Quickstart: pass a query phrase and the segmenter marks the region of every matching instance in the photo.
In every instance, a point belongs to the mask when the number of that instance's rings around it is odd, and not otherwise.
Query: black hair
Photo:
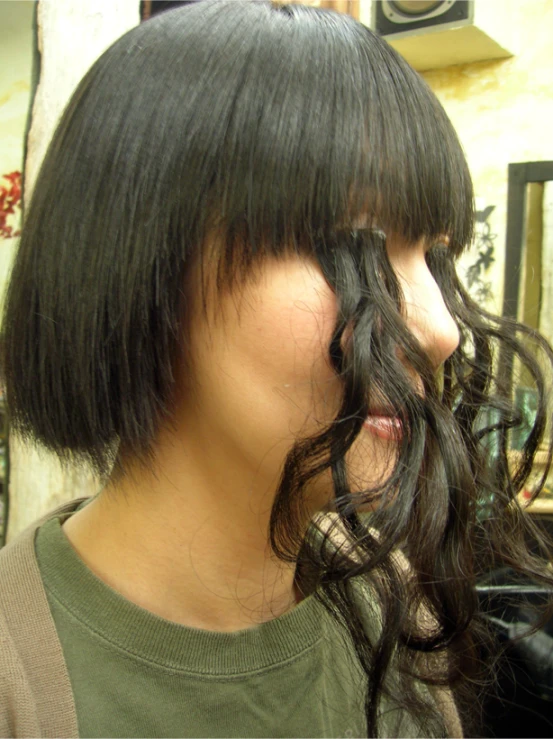
[[[378,735],[381,698],[387,695],[416,715],[423,731],[445,731],[433,704],[417,690],[418,683],[459,686],[474,646],[476,568],[496,558],[548,578],[539,561],[528,554],[522,536],[529,525],[513,501],[529,473],[533,456],[544,433],[545,401],[544,377],[533,354],[518,338],[526,329],[484,312],[467,296],[455,274],[454,259],[472,239],[474,193],[463,151],[442,106],[418,74],[385,42],[348,16],[309,7],[243,0],[207,0],[157,16],[123,36],[97,60],[76,90],[53,138],[38,177],[9,286],[4,319],[4,372],[12,426],[65,459],[89,462],[101,477],[124,473],[128,460],[150,461],[159,428],[170,422],[178,371],[186,367],[187,276],[197,259],[221,290],[243,279],[260,259],[293,251],[315,257],[339,301],[339,317],[329,351],[336,372],[344,379],[343,404],[333,424],[314,438],[298,440],[286,460],[272,513],[269,538],[277,555],[315,573],[317,595],[350,635],[367,676],[367,734]],[[441,384],[430,361],[403,321],[401,290],[387,256],[385,235],[394,232],[411,244],[423,239],[434,245],[427,260],[461,333],[461,346],[445,364]],[[351,491],[344,459],[368,413],[368,398],[377,391],[399,414],[405,431],[393,473],[373,490]],[[519,422],[495,367],[500,346],[506,346],[527,365],[540,393],[537,419],[525,445],[518,475],[507,466],[505,443],[493,457],[485,440]],[[330,467],[336,495],[331,507],[353,545],[345,548],[308,547],[302,531],[302,495],[309,481]],[[362,579],[376,591],[382,613],[382,632],[374,643],[367,635],[353,587]],[[418,393],[398,356],[398,348],[421,377],[425,393]],[[417,631],[415,613],[422,603],[432,619],[432,630]],[[401,547],[413,568],[409,583],[393,555]],[[211,232],[223,234],[222,247],[214,253],[203,248]],[[394,664],[402,687],[392,694],[386,682]],[[369,523],[357,512],[362,504],[378,502]],[[487,499],[491,514],[479,517],[479,500]],[[485,427],[482,420],[492,409],[500,420]],[[548,344],[531,335],[551,363]],[[437,655],[431,666],[413,655]],[[370,227],[358,229],[360,213]]]

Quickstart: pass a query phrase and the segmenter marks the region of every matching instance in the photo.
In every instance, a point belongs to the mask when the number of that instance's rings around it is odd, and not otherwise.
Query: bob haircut
[[[270,538],[274,551],[322,586],[316,594],[350,635],[367,678],[367,735],[378,735],[380,698],[385,694],[415,714],[424,732],[444,733],[443,718],[417,690],[415,677],[430,685],[459,686],[474,652],[477,570],[499,560],[552,582],[540,560],[527,554],[523,534],[531,525],[512,502],[528,475],[545,427],[545,383],[536,359],[516,336],[529,336],[551,358],[547,344],[527,329],[485,313],[468,298],[455,274],[454,259],[472,239],[473,189],[464,154],[447,115],[422,79],[392,48],[351,17],[309,7],[248,0],[207,0],[154,17],[123,36],[97,60],[75,91],[47,152],[26,217],[6,302],[3,360],[12,428],[67,460],[84,459],[104,478],[123,473],[129,460],[149,463],[160,427],[170,422],[177,379],[191,361],[186,352],[187,299],[210,282],[220,291],[241,284],[259,260],[295,252],[315,259],[338,298],[339,318],[328,352],[345,388],[342,406],[333,424],[314,438],[298,440],[286,461],[272,512]],[[423,238],[432,246],[427,260],[461,333],[461,345],[445,364],[441,381],[402,317],[402,293],[386,254],[386,235],[393,232],[412,244]],[[395,408],[405,428],[393,473],[373,490],[350,491],[344,457],[359,433],[375,391]],[[539,410],[515,475],[508,467],[505,441],[493,459],[482,442],[521,423],[494,368],[500,346],[521,358],[539,391]],[[334,485],[336,521],[347,529],[356,549],[309,548],[301,533],[302,493],[310,479],[330,468]],[[384,625],[376,642],[367,637],[351,584],[361,576],[377,591]],[[409,555],[415,588],[408,587],[392,552],[399,546]],[[421,634],[412,625],[422,600],[432,617],[433,629]],[[424,382],[422,398],[398,357],[398,347]],[[402,683],[392,694],[386,680],[394,663]],[[370,529],[358,513],[365,502],[375,506]],[[482,420],[489,411],[499,412],[499,422],[487,426]],[[219,234],[215,250],[204,248],[212,233]],[[199,265],[202,279],[191,285],[193,265]],[[489,516],[481,516],[480,500],[489,500]],[[353,329],[344,349],[341,339],[346,327]],[[423,652],[438,659],[414,660]]]
[[[223,268],[218,281],[243,272],[260,252],[278,254],[295,246],[316,254],[321,234],[349,225],[361,212],[411,239],[449,234],[455,251],[468,242],[472,225],[472,188],[463,154],[443,110],[418,76],[394,51],[349,17],[298,6],[271,7],[267,2],[205,2],[159,15],[124,35],[95,63],[75,92],[46,156],[27,217],[11,288],[8,322],[20,327],[13,334],[6,325],[6,338],[13,337],[18,349],[10,352],[8,376],[19,378],[11,386],[13,422],[58,453],[67,450],[88,457],[102,474],[111,469],[114,441],[121,457],[143,455],[149,449],[161,421],[170,412],[175,363],[181,358],[185,273],[212,228],[226,234],[225,247],[205,269]]]

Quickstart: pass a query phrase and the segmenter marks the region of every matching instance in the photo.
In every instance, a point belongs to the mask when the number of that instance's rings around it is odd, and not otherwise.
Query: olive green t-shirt
[[[232,633],[211,632],[179,625],[155,615],[130,602],[97,578],[77,555],[62,529],[60,518],[51,519],[39,529],[36,540],[37,559],[64,654],[73,691],[80,737],[348,737],[367,736],[363,705],[367,684],[350,647],[340,636],[337,625],[312,594],[283,616],[252,628]],[[414,736],[414,729],[408,717],[392,710],[386,717],[387,736]]]

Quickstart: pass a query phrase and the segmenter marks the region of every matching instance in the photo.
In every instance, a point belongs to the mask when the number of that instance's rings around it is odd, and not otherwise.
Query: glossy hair
[[[416,676],[428,684],[459,685],[474,643],[476,569],[498,558],[548,577],[526,551],[522,533],[529,526],[512,500],[525,481],[544,430],[545,402],[544,378],[533,356],[516,337],[526,330],[483,312],[466,294],[456,277],[453,260],[472,239],[473,191],[465,157],[445,112],[424,82],[397,53],[364,26],[345,15],[297,5],[284,6],[250,0],[207,0],[157,17],[128,32],[100,57],[79,85],[59,125],[38,177],[11,279],[4,318],[4,367],[12,427],[67,460],[84,459],[103,477],[124,473],[128,461],[150,462],[159,428],[170,422],[178,372],[187,367],[186,341],[188,278],[195,263],[220,291],[241,283],[260,259],[293,251],[315,257],[339,301],[339,317],[329,352],[344,385],[343,404],[333,424],[314,438],[298,440],[287,458],[272,512],[269,538],[278,556],[298,563],[298,571],[351,637],[367,678],[366,731],[370,737],[379,733],[381,701],[385,696],[415,714],[422,731],[444,732],[443,721],[430,700],[418,691]],[[444,367],[443,382],[402,318],[402,293],[386,253],[386,234],[394,232],[412,244],[423,238],[433,245],[428,261],[461,333],[461,345]],[[373,490],[351,491],[344,456],[359,433],[375,393],[395,408],[405,427],[394,472]],[[505,444],[492,458],[482,440],[519,423],[495,369],[500,345],[522,358],[540,390],[539,415],[526,443],[519,476],[507,469]],[[302,498],[310,480],[331,468],[335,491],[332,510],[354,545],[328,548],[329,532],[320,546],[304,540]],[[360,581],[376,592],[382,613],[382,633],[373,641],[366,633],[356,587]],[[398,348],[422,379],[425,394],[418,393],[398,356]],[[401,547],[409,557],[413,574],[407,579],[392,552]],[[423,631],[414,625],[422,602],[434,625]],[[357,511],[368,502],[376,506],[369,524]],[[222,248],[208,251],[204,245],[215,231]],[[496,409],[497,426],[485,428],[484,414]],[[392,671],[400,677],[400,690],[387,684]],[[488,516],[479,516],[479,500],[488,500]],[[551,362],[548,345],[535,338]],[[358,229],[360,215],[370,227]]]

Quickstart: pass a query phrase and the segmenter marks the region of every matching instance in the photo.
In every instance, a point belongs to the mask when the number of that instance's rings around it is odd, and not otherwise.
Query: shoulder
[[[51,518],[72,512],[83,501],[75,500],[56,509],[35,522],[6,545],[0,552],[0,615],[4,629],[9,632],[17,648],[24,626],[33,629],[33,623],[37,618],[44,619],[50,612],[35,552],[35,539],[37,530]],[[28,618],[31,613],[34,618]],[[26,642],[22,641],[22,647]]]
[[[64,505],[35,522],[0,551],[0,736],[41,736],[50,724],[56,729],[46,735],[73,736],[73,721],[68,728],[56,719],[53,707],[71,703],[69,681],[55,625],[52,619],[35,552],[34,542],[37,529],[50,518],[70,512],[80,504],[80,499]]]
[[[0,737],[40,736],[40,728],[35,708],[35,702],[29,682],[26,676],[24,666],[10,633],[2,610],[0,610]]]
[[[2,596],[0,600],[0,736],[40,736],[40,729],[36,714],[33,692],[28,677],[24,655],[20,646],[27,644],[29,648],[32,636],[32,623],[35,619],[35,609],[46,598],[34,552],[34,535],[42,520],[37,522],[20,534],[0,551],[0,592]]]

